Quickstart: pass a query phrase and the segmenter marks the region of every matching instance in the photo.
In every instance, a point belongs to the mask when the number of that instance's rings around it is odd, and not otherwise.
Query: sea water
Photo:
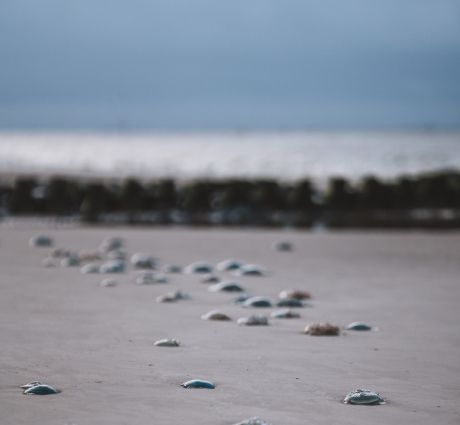
[[[151,178],[172,177],[178,179],[203,178],[274,178],[284,180],[292,180],[309,177],[322,182],[335,175],[353,179],[370,174],[386,178],[443,169],[460,169],[460,132],[312,132],[247,133],[241,132],[213,133],[107,133],[71,132],[0,132],[0,172],[10,174],[61,174],[110,177],[129,177]]]

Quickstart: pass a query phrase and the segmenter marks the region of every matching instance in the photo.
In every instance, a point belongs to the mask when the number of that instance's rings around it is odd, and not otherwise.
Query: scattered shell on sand
[[[283,307],[296,308],[300,308],[305,307],[305,303],[303,301],[296,299],[283,299],[277,302],[277,307]]]
[[[282,252],[289,252],[293,250],[293,245],[291,242],[285,241],[278,241],[280,242],[276,242],[271,246],[276,250]]]
[[[181,384],[182,387],[187,388],[198,388],[211,389],[215,389],[215,385],[211,382],[206,380],[198,379],[192,379]]]
[[[371,405],[384,404],[385,400],[381,397],[379,393],[366,389],[358,389],[351,392],[346,395],[343,402],[347,404],[352,404]]]
[[[311,324],[306,326],[304,332],[306,334],[314,336],[335,336],[339,335],[340,331],[340,327],[333,325],[329,323],[314,323],[316,324]]]
[[[30,238],[29,242],[29,246],[34,247],[51,247],[54,243],[52,238],[46,235],[38,235],[31,238]]]
[[[295,318],[299,318],[301,317],[299,313],[295,312],[288,308],[288,309],[277,310],[277,311],[272,312],[270,316],[273,318],[288,319]]]
[[[79,250],[78,255],[79,259],[83,262],[92,262],[101,260],[101,256],[99,252],[95,251],[87,250]]]
[[[153,257],[147,254],[141,253],[136,253],[132,255],[131,260],[131,264],[135,267],[141,269],[152,269],[156,268],[157,262]]]
[[[78,256],[73,254],[63,259],[62,259],[60,263],[61,267],[78,267],[80,264],[80,260]]]
[[[87,264],[86,264],[80,268],[80,272],[83,274],[90,274],[99,273],[99,268],[100,268],[99,264],[95,263],[89,263]]]
[[[168,265],[163,266],[162,271],[165,273],[171,273],[178,274],[182,273],[182,267],[178,265],[170,264],[166,264]]]
[[[101,287],[115,287],[117,285],[117,281],[114,281],[116,280],[109,278],[105,278],[107,279],[103,279],[100,284]]]
[[[265,326],[269,325],[268,319],[266,316],[258,315],[253,315],[249,317],[248,318],[244,317],[238,319],[237,322],[238,325],[251,326]]]
[[[244,263],[238,260],[234,259],[227,259],[220,262],[216,265],[217,270],[222,271],[230,271],[239,269]]]
[[[223,313],[216,310],[213,310],[201,316],[202,319],[204,320],[223,321],[231,321],[232,319],[227,315]]]
[[[311,294],[307,291],[296,289],[287,289],[280,292],[279,297],[281,299],[289,299],[306,300],[311,298]]]
[[[126,266],[124,261],[119,259],[115,259],[117,260],[110,260],[104,263],[100,266],[100,272],[103,273],[123,273],[125,270]]]
[[[244,288],[237,282],[231,281],[224,281],[226,282],[217,283],[213,285],[212,285],[207,289],[211,292],[243,292]]]
[[[179,300],[189,299],[188,295],[181,292],[181,291],[177,290],[177,291],[170,292],[166,294],[158,296],[156,299],[156,302],[161,303],[166,303],[175,302]]]
[[[121,249],[114,249],[109,251],[108,251],[106,255],[107,259],[116,260],[114,259],[125,260],[127,256],[127,255],[125,251]]]
[[[45,384],[38,384],[33,386],[32,386],[24,390],[24,394],[47,395],[50,394],[56,394],[60,392],[60,391],[49,385]]]
[[[258,417],[251,417],[253,418],[246,419],[242,421],[235,424],[233,425],[271,425]]]
[[[110,251],[120,249],[123,247],[124,243],[123,244],[123,239],[119,237],[109,237],[105,239],[104,239],[100,245],[99,247],[99,251],[104,253],[108,253]]]
[[[261,296],[255,296],[253,297],[247,298],[242,304],[243,307],[251,307],[266,308],[273,307],[273,303],[272,302],[269,298]]]
[[[196,273],[199,274],[205,274],[212,273],[213,271],[213,266],[210,264],[206,262],[202,261],[199,261],[192,263],[185,267],[184,272],[190,274]]]
[[[220,282],[220,278],[218,276],[211,273],[204,275],[202,279],[201,280],[202,283],[216,283]]]
[[[263,276],[265,273],[264,269],[261,266],[253,264],[246,264],[237,269],[235,273],[235,274],[239,276]]]
[[[371,326],[365,323],[361,322],[352,322],[344,329],[348,330],[363,331],[368,331],[373,329]]]
[[[64,258],[69,256],[73,254],[74,253],[70,250],[65,248],[58,248],[58,247],[51,250],[51,254],[50,255],[55,258]]]
[[[135,280],[135,283],[141,285],[153,284],[160,283],[167,283],[168,279],[165,275],[156,273],[148,272],[143,272],[138,275]]]
[[[177,347],[181,344],[175,339],[162,339],[154,342],[154,346],[165,347]]]

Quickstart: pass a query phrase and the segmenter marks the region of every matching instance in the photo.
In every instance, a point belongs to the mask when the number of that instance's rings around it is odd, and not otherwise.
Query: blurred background
[[[460,220],[460,2],[456,0],[386,0],[315,1],[235,0],[229,3],[212,0],[105,0],[64,2],[56,0],[2,0],[0,4],[0,159],[1,215],[55,215],[109,222],[265,225],[288,226],[457,227]]]

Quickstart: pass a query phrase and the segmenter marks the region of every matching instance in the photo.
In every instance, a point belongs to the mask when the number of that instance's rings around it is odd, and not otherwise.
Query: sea
[[[206,178],[214,179],[237,178],[272,178],[287,182],[308,177],[320,183],[337,176],[355,180],[368,175],[389,179],[404,175],[409,175],[442,170],[460,170],[460,131],[374,132],[302,131],[292,132],[201,132],[185,133],[159,132],[143,133],[129,132],[109,133],[87,132],[5,132],[0,132],[0,174],[5,175],[64,175],[94,178],[118,178],[135,177],[143,179],[172,178],[179,180]]]

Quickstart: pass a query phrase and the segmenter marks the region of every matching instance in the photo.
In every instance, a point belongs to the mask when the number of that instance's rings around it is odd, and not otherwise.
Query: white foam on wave
[[[61,173],[91,176],[120,177],[134,176],[147,178],[168,177],[182,178],[209,177],[217,178],[236,177],[269,177],[290,180],[308,176],[321,180],[335,175],[355,178],[370,174],[386,177],[440,169],[460,167],[460,132],[428,133],[418,132],[408,133],[384,132],[380,133],[326,132],[256,133],[175,133],[155,134],[125,133],[116,134],[104,133],[74,133],[52,132],[48,133],[2,132],[0,136],[0,170],[7,173]]]

